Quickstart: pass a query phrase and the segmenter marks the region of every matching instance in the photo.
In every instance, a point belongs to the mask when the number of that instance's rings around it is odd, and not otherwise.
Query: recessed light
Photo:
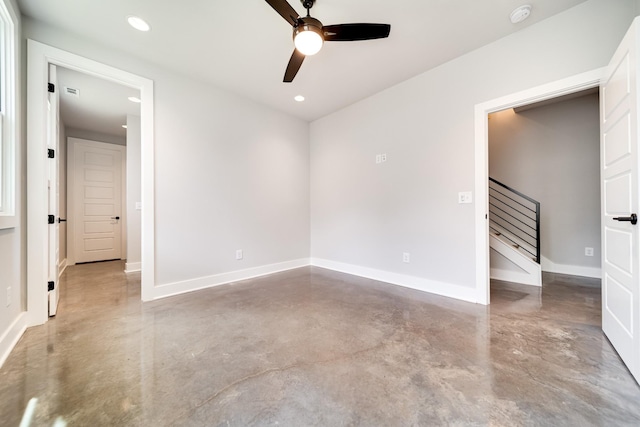
[[[122,127],[123,128],[127,129],[127,125],[125,124],[123,124]]]
[[[511,11],[510,18],[511,22],[514,24],[522,22],[530,16],[532,7],[529,5],[523,5]]]
[[[150,25],[145,21],[143,19],[136,16],[128,16],[127,18],[127,22],[134,28],[140,31],[145,31],[145,32],[150,30]]]
[[[136,97],[132,96],[127,98],[129,99],[128,100],[135,103],[140,103],[141,101],[142,100]]]
[[[298,95],[294,97],[294,100],[298,102],[301,102],[305,100],[304,96],[300,95]]]

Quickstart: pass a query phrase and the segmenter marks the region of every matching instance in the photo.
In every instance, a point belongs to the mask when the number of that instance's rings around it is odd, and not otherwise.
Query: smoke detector
[[[529,5],[523,5],[511,11],[510,18],[511,22],[514,24],[520,23],[529,17],[531,13],[531,6]]]

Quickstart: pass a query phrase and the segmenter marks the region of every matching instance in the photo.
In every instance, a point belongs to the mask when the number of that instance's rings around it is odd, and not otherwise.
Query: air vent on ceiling
[[[72,96],[79,97],[79,90],[74,88],[66,87],[64,87],[65,93],[68,95]]]

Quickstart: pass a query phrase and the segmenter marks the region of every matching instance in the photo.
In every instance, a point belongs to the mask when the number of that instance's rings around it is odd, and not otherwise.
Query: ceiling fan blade
[[[343,24],[323,26],[324,37],[325,41],[354,41],[376,39],[388,37],[390,32],[390,25],[386,24],[358,23],[353,24]]]
[[[295,48],[287,67],[283,81],[288,83],[293,81],[293,80],[301,66],[305,57],[305,55],[301,53]]]
[[[293,8],[286,0],[266,0],[267,3],[287,21],[290,25],[295,26],[299,17],[299,15]]]

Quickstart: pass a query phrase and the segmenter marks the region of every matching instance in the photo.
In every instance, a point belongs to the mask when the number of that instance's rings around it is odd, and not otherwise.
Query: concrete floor
[[[537,426],[640,425],[640,390],[600,330],[600,289],[591,283],[548,276],[542,289],[494,282],[491,307],[479,306],[317,268],[304,268],[144,304],[140,303],[139,276],[123,274],[121,261],[68,267],[58,316],[45,325],[28,330],[0,371],[0,425],[16,427],[31,396],[39,398],[33,424],[50,426],[59,415],[71,425],[292,425],[367,425]]]

